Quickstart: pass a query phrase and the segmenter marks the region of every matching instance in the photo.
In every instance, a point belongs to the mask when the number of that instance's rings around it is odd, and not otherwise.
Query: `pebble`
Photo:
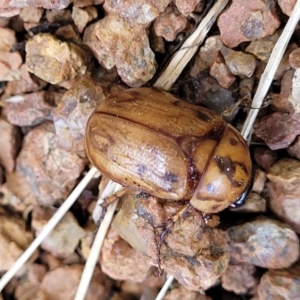
[[[296,136],[300,134],[300,121],[299,114],[292,114],[275,112],[275,113],[263,117],[254,124],[254,131],[255,135],[263,140],[268,146],[272,150],[274,150],[286,148],[295,140]],[[284,126],[281,125],[284,124]]]
[[[267,174],[269,181],[267,184],[270,199],[269,204],[274,213],[293,228],[297,233],[300,233],[300,200],[299,196],[300,190],[300,163],[298,160],[290,158],[283,158],[273,164],[273,165],[269,170]]]
[[[182,286],[178,286],[170,290],[163,299],[166,300],[183,300],[181,299],[190,300],[212,300],[212,298],[208,296],[202,294],[196,291],[192,291],[187,289]]]
[[[36,299],[55,300],[59,300],[74,299],[79,283],[82,273],[83,269],[82,265],[75,264],[70,266],[62,266],[55,269],[49,272],[47,272],[43,279],[35,296]],[[86,300],[103,299],[107,299],[111,295],[112,291],[112,287],[113,283],[111,279],[104,275],[99,268],[96,268],[90,284],[85,298]]]
[[[252,54],[258,59],[266,63],[268,62],[270,56],[275,44],[280,36],[281,32],[282,31],[278,30],[273,33],[273,34],[257,40],[251,41],[251,43],[246,47],[245,51]]]
[[[119,75],[126,84],[132,87],[137,87],[142,85],[149,81],[154,75],[156,71],[156,65],[155,56],[150,47],[147,32],[143,25],[135,24],[130,20],[114,14],[110,14],[99,21],[87,27],[84,33],[83,39],[83,43],[89,47],[100,64],[104,66],[107,69],[112,69],[115,65]]]
[[[221,35],[222,40],[225,45],[231,48],[238,46],[241,42],[256,40],[264,37],[273,34],[280,25],[279,19],[275,12],[275,1],[261,0],[243,1],[245,0],[233,0],[228,9],[221,13],[217,22]]]
[[[75,25],[76,25],[79,32],[82,33],[84,30],[87,24],[88,23],[93,20],[97,18],[98,15],[96,7],[92,6],[85,8],[79,8],[75,6],[73,6],[72,11],[72,18],[74,21]]]
[[[198,6],[202,3],[206,1],[198,0],[175,0],[174,3],[179,11],[179,12],[185,16],[189,16],[197,7]]]
[[[133,22],[139,24],[148,24],[151,22],[163,12],[172,0],[151,1],[147,0],[121,0],[117,1],[113,0],[106,0],[103,7],[108,14],[111,15],[115,14],[124,17]]]
[[[272,219],[268,219],[264,217],[259,217],[254,220],[240,225],[231,227],[227,229],[230,258],[232,262],[241,262],[255,265],[263,268],[278,269],[290,267],[299,257],[299,239],[294,231],[286,224]]]
[[[0,117],[0,130],[1,134],[0,153],[0,163],[4,168],[6,172],[13,172],[15,167],[15,160],[21,145],[21,134],[20,129],[8,122],[2,117]]]
[[[248,77],[248,78],[252,76],[256,68],[256,60],[254,56],[240,51],[234,51],[226,47],[223,47],[220,51],[222,54],[225,60],[225,62],[228,68],[233,75],[244,77]]]
[[[17,101],[7,102],[3,110],[3,113],[7,118],[10,123],[19,126],[33,126],[38,125],[44,122],[53,120],[54,110],[54,101],[55,93],[44,91],[41,91],[20,95]]]
[[[236,79],[234,75],[232,74],[227,66],[221,53],[219,51],[215,56],[211,66],[210,69],[210,75],[215,78],[218,82],[223,88],[228,89],[233,83]]]
[[[49,33],[42,33],[36,35],[26,43],[26,64],[29,72],[31,72],[42,79],[52,84],[57,84],[63,81],[74,79],[79,76],[87,73],[90,65],[90,57],[87,51],[85,51],[80,47],[73,43],[60,41]],[[46,73],[45,70],[49,70]]]
[[[157,36],[162,36],[165,40],[170,42],[175,40],[178,34],[183,31],[186,27],[188,22],[186,17],[179,13],[179,11],[174,6],[170,6],[166,8],[166,10],[157,17],[154,22],[153,25],[154,30]]]
[[[141,282],[145,280],[149,275],[149,274],[154,272],[153,268],[148,262],[143,255],[140,254],[118,235],[116,231],[111,227],[108,232],[105,240],[103,246],[101,254],[100,263],[102,271],[110,277],[116,280],[131,280],[137,282]]]
[[[243,294],[255,294],[256,290],[259,280],[255,275],[256,271],[256,267],[251,264],[243,263],[238,264],[229,264],[225,273],[221,277],[222,286],[225,290],[233,292],[238,295]]]
[[[294,7],[297,0],[278,0],[278,4],[283,13],[289,16],[290,16],[292,12]]]
[[[59,223],[52,231],[44,240],[41,245],[41,248],[46,251],[51,253],[52,255],[61,259],[65,258],[73,254],[81,239],[85,236],[85,232],[83,228],[78,225],[78,222],[75,218],[72,213],[68,212],[62,219]],[[33,229],[36,233],[38,235],[45,225],[53,215],[55,211],[51,209],[43,208],[38,206],[34,206],[32,213],[32,222],[31,224]]]
[[[65,93],[55,110],[54,115],[54,122],[58,144],[60,148],[67,151],[76,152],[81,155],[85,155],[85,146],[84,142],[85,128],[88,119],[90,115],[96,107],[106,97],[111,93],[115,93],[123,89],[121,87],[111,84],[95,80],[88,76],[83,76],[76,81],[75,85],[66,92]]]
[[[264,300],[268,299],[277,300],[285,299],[290,300],[294,300],[299,299],[300,291],[300,265],[299,263],[289,268],[281,270],[270,270],[265,273],[262,277],[260,283],[258,287],[258,300]]]
[[[157,265],[159,256],[161,260],[161,266],[167,274],[173,275],[178,282],[187,288],[193,290],[205,290],[214,285],[220,276],[225,272],[229,259],[226,249],[226,243],[221,232],[217,229],[207,228],[203,221],[202,216],[193,208],[189,207],[186,212],[173,223],[165,223],[183,207],[173,202],[162,206],[153,196],[146,199],[139,195],[134,197],[128,197],[125,201],[113,222],[113,226],[120,236],[124,239],[134,248],[148,259],[152,265]],[[162,224],[170,224],[171,228],[162,241],[160,255],[158,255],[157,248],[160,239],[158,230]]]
[[[41,203],[47,206],[55,204],[59,200],[66,198],[77,182],[77,179],[80,175],[85,167],[86,161],[75,154],[65,151],[59,148],[56,141],[54,125],[50,122],[46,122],[32,129],[23,139],[23,146],[17,158],[16,165],[16,170],[27,179],[32,190]]]

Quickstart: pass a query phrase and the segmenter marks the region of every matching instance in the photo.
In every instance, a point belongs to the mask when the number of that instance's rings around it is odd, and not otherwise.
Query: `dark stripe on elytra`
[[[199,111],[195,111],[195,114],[197,118],[205,122],[209,122],[212,120],[203,112]]]

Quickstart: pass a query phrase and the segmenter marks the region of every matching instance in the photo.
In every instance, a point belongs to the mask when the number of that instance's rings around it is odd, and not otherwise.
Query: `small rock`
[[[109,14],[109,15],[97,22],[87,28],[84,33],[83,42],[90,48],[100,64],[102,64],[106,69],[111,69],[115,66],[117,67],[118,73],[125,83],[132,87],[137,87],[142,85],[149,81],[154,75],[156,71],[156,66],[155,57],[150,47],[146,29],[141,25],[135,24],[129,20],[113,14]]]
[[[241,262],[255,265],[259,267],[275,269],[286,268],[292,265],[299,257],[299,240],[296,234],[287,224],[275,220],[259,217],[254,220],[241,225],[231,227],[227,229],[229,250],[232,263],[233,262]]]
[[[6,271],[11,268],[20,255],[22,254],[24,250],[19,247],[16,243],[11,241],[7,238],[4,235],[0,234],[0,241],[1,245],[0,252],[0,271],[2,272]]]
[[[21,279],[16,288],[14,295],[16,299],[25,300],[29,300],[34,299],[40,284],[43,278],[46,273],[46,268],[42,265],[38,264],[28,265],[26,274]]]
[[[34,73],[35,75],[52,84],[56,84],[66,80],[75,79],[77,76],[87,74],[90,63],[90,59],[89,54],[74,43],[60,41],[50,34],[36,34],[33,38],[26,43],[26,62],[28,69],[28,71]]]
[[[292,114],[276,112],[272,114],[261,118],[258,122],[254,124],[254,132],[256,136],[260,138],[268,145],[271,150],[274,150],[286,148],[295,140],[296,136],[300,134],[300,121],[299,114]],[[284,126],[281,125],[284,124]]]
[[[67,9],[65,10],[61,10],[50,9],[46,10],[46,18],[49,23],[56,23],[56,22],[65,24],[66,23],[72,22],[72,20],[71,11]]]
[[[110,0],[106,0],[103,6],[105,10],[108,14],[116,14],[126,18],[135,23],[142,24],[147,24],[151,22],[162,13],[172,0],[151,1],[145,0],[122,0],[118,1]]]
[[[6,172],[12,172],[14,171],[15,163],[15,159],[19,150],[21,142],[21,135],[19,129],[15,126],[6,121],[4,118],[0,117],[0,130],[1,134],[0,153],[0,164],[5,168]]]
[[[277,31],[271,35],[266,36],[266,37],[251,41],[251,43],[246,47],[245,51],[252,54],[257,58],[261,60],[266,63],[268,62],[270,56],[275,44],[277,41],[281,33],[279,30]]]
[[[70,266],[63,266],[56,269],[52,271],[46,273],[40,286],[38,292],[39,294],[44,296],[48,300],[59,300],[74,299],[82,273],[83,267],[77,264]],[[101,272],[99,268],[96,268],[93,277],[91,281],[85,298],[86,300],[103,299],[108,299],[112,290],[113,281]],[[45,299],[43,298],[37,298],[40,299]]]
[[[19,16],[24,22],[35,23],[39,23],[42,16],[44,12],[44,10],[43,8],[33,7],[25,7],[23,8],[22,8]]]
[[[145,290],[149,288],[150,292],[155,292],[155,296],[154,294],[152,298],[149,299],[154,299],[158,293],[160,288],[162,287],[166,280],[166,275],[165,273],[161,275],[163,276],[158,276],[152,275],[148,276],[143,282],[139,283],[140,282],[135,282],[131,280],[126,280],[122,282],[120,287],[121,291],[129,293],[136,296],[136,298],[140,299]]]
[[[174,202],[163,205],[158,200],[151,196],[144,200],[141,195],[137,195],[126,198],[125,202],[113,221],[113,225],[119,235],[138,251],[144,255],[153,265],[157,265],[159,259],[161,266],[167,274],[174,276],[176,280],[187,288],[192,290],[207,289],[212,286],[226,269],[228,262],[228,256],[226,251],[223,236],[219,230],[206,227],[202,217],[199,212],[189,206],[181,216],[173,217],[185,207]],[[162,233],[158,231],[162,224],[171,228],[161,237]],[[161,244],[160,255],[158,252],[158,244]]]
[[[4,179],[4,172],[1,165],[0,166],[0,188],[2,186]],[[1,195],[0,193],[0,199],[3,198],[4,195],[3,194]],[[0,202],[1,204],[1,199]]]
[[[248,78],[252,76],[255,70],[256,66],[256,62],[255,58],[251,55],[240,51],[234,51],[226,47],[223,47],[220,51],[222,54],[225,60],[225,62],[228,68],[233,75],[241,76],[242,77],[246,76]]]
[[[62,40],[66,40],[71,41],[75,43],[81,43],[81,39],[78,31],[76,28],[76,26],[72,24],[67,24],[69,25],[62,26],[57,29],[55,33],[55,36],[60,39]]]
[[[94,5],[99,5],[104,3],[104,0],[73,0],[73,5],[80,8],[85,7],[91,6]]]
[[[212,64],[214,60],[214,58],[217,52],[222,49],[223,45],[224,46],[219,35],[216,36],[212,36],[207,38],[203,46],[201,47],[196,56],[194,64],[191,70],[190,75],[193,77],[197,77],[198,74],[204,70],[211,67]]]
[[[254,192],[251,192],[247,198],[245,204],[242,205],[242,206],[235,208],[229,208],[230,211],[240,213],[262,213],[266,212],[267,208],[267,203],[266,199],[262,197],[258,194]]]
[[[255,81],[253,77],[249,77],[251,78],[243,78],[240,80],[239,89],[239,95],[241,99],[252,99],[252,96],[254,88]]]
[[[227,89],[231,86],[236,79],[232,74],[227,66],[221,53],[219,51],[215,56],[214,60],[210,68],[210,75],[217,79],[218,83],[223,87]]]
[[[189,290],[184,287],[180,285],[180,286],[174,288],[166,294],[166,296],[162,299],[167,300],[183,300],[181,299],[190,300],[211,300],[213,299],[208,296],[204,295],[197,291],[193,291]]]
[[[0,226],[0,245],[1,243],[0,252],[0,271],[2,272],[7,270],[14,264],[17,259],[22,253],[30,244],[33,240],[33,234],[25,230],[25,222],[18,218],[12,216],[8,217],[0,214],[1,221]],[[36,255],[34,255],[33,259],[36,259]],[[22,274],[24,271],[22,269]]]
[[[120,237],[115,230],[111,228],[108,232],[105,240],[103,246],[101,254],[100,263],[102,271],[110,277],[116,280],[130,280],[138,282],[141,282],[147,278],[151,271],[151,266],[144,257],[140,254],[125,241],[122,239]]]
[[[79,226],[77,221],[73,215],[69,211],[53,230],[45,239],[41,244],[41,248],[49,252],[56,257],[61,258],[65,258],[72,254],[75,250],[78,245],[80,240],[85,234],[85,232],[82,227]],[[32,228],[35,230],[37,235],[38,235],[45,225],[53,215],[53,210],[42,208],[35,206],[32,213]]]
[[[292,81],[292,89],[291,93],[288,98],[289,103],[290,103],[293,108],[294,113],[299,113],[300,111],[300,104],[299,100],[300,94],[300,78],[299,80],[300,72],[300,48],[296,48],[298,49],[293,50],[290,55],[289,58],[289,62],[291,66],[295,71]]]
[[[259,0],[246,1],[242,0],[233,0],[229,8],[222,13],[218,19],[218,25],[223,43],[230,48],[233,48],[237,46],[242,42],[256,40],[264,37],[273,34],[280,25],[279,17],[275,13],[275,1]]]
[[[291,67],[289,63],[289,57],[292,51],[293,51],[298,48],[298,46],[297,44],[292,42],[288,45],[286,50],[282,58],[274,76],[274,80],[276,80],[280,81],[285,73],[290,70],[291,70]]]
[[[1,4],[0,7],[0,17],[2,17],[9,18],[14,16],[19,15],[20,11],[20,9],[15,7],[6,7],[4,3],[3,7]]]
[[[17,159],[16,166],[16,170],[26,177],[33,191],[43,205],[52,205],[59,200],[66,198],[76,183],[77,179],[83,170],[85,165],[86,161],[75,154],[70,153],[60,149],[57,145],[54,126],[52,123],[47,122],[34,128],[24,137],[22,149]]]
[[[291,145],[287,148],[287,152],[288,152],[290,156],[294,157],[300,160],[300,136],[298,136],[292,145]]]
[[[262,277],[260,283],[258,287],[258,299],[261,300],[270,299],[274,300],[287,299],[299,299],[300,291],[300,265],[297,264],[292,267],[282,270],[270,270],[265,273]]]
[[[37,299],[35,296],[37,295],[37,292],[40,284],[38,283],[25,282],[17,285],[14,295],[16,300],[26,300]],[[47,300],[46,298],[42,297],[43,298],[38,298],[38,299],[43,300]]]
[[[290,16],[292,12],[296,2],[296,0],[278,0],[278,4],[283,13],[289,16]]]
[[[259,166],[260,167],[267,171],[269,170],[269,169],[277,159],[277,153],[267,148],[264,148],[258,147],[254,149],[254,156],[255,160]]]
[[[276,162],[270,169],[267,174],[267,176],[270,181],[267,185],[269,191],[270,201],[270,206],[274,213],[287,223],[298,233],[300,233],[300,200],[299,196],[300,190],[300,162],[297,160],[289,158],[285,158]]]
[[[161,53],[163,54],[166,53],[165,45],[165,41],[163,37],[160,37],[155,34],[153,27],[151,27],[150,30],[149,38],[150,42],[151,48],[154,52]]]
[[[198,75],[198,79],[201,84],[197,90],[197,98],[195,102],[204,106],[220,114],[222,114],[226,110],[236,103],[236,100],[233,95],[232,91],[222,87],[220,85],[214,77],[208,76],[205,72],[199,76]]]
[[[187,18],[180,14],[177,9],[173,6],[169,6],[168,8],[155,19],[153,26],[155,32],[157,36],[161,36],[167,40],[168,41],[173,41],[175,40],[177,35],[185,29],[187,25]]]
[[[88,7],[84,9],[73,6],[72,13],[72,17],[76,26],[77,26],[79,32],[82,33],[86,26],[88,22],[97,18],[98,15],[96,7],[92,6]]]
[[[290,70],[286,72],[285,72],[283,76],[281,81],[280,94],[278,95],[276,94],[272,95],[272,99],[271,106],[274,111],[283,112],[292,112],[291,105],[289,102],[289,98],[292,92],[292,82],[294,75],[295,71],[294,70]],[[273,96],[276,95],[275,97]]]
[[[57,269],[57,268],[62,266],[63,265],[62,260],[55,257],[50,253],[43,251],[42,251],[39,256],[39,261],[46,266],[48,271],[51,270]]]
[[[14,30],[8,28],[4,28],[0,27],[0,51],[3,52],[9,52],[13,46],[17,43],[17,40],[15,35],[15,31],[12,31]]]
[[[8,81],[19,80],[21,77],[20,67],[22,64],[22,58],[19,52],[0,52],[0,81]]]
[[[23,95],[18,96],[18,100],[11,102],[6,102],[5,108],[3,109],[3,113],[7,118],[9,122],[15,125],[20,126],[33,126],[38,125],[44,122],[53,120],[54,108],[54,100],[53,102],[54,93],[45,91],[40,91],[38,92],[30,93]]]
[[[70,89],[64,94],[55,111],[54,118],[54,123],[59,147],[67,151],[77,152],[82,155],[85,155],[85,148],[84,139],[86,123],[90,115],[100,102],[111,93],[115,93],[122,90],[122,88],[115,85],[97,81],[88,76],[84,76],[77,81],[74,87]]]
[[[3,0],[1,4],[0,3],[0,7],[14,8],[33,7],[41,7],[47,9],[59,10],[63,9],[67,7],[71,4],[72,0],[55,0],[50,2],[47,0],[33,0],[35,1],[29,0],[25,0],[21,2],[18,0]]]
[[[199,0],[175,0],[174,3],[181,14],[187,16],[195,10],[197,6],[198,5],[202,2],[206,2],[205,1]]]
[[[37,204],[37,198],[33,192],[25,177],[21,175],[21,174],[17,172],[11,173],[6,173],[6,182],[1,186],[0,184],[0,191],[1,195],[0,200],[1,205],[9,206],[13,208],[16,212],[23,212],[28,206],[32,205]]]
[[[254,181],[252,189],[252,191],[257,193],[259,194],[263,192],[265,186],[266,178],[266,173],[260,169],[258,167],[255,171]]]
[[[239,264],[229,264],[227,269],[225,273],[221,277],[222,287],[228,291],[231,291],[238,295],[241,294],[254,294],[256,290],[258,283],[258,278],[255,277],[256,267],[250,264],[244,263]]]
[[[21,73],[21,78],[18,80],[10,81],[7,83],[6,92],[9,95],[19,95],[27,93],[34,92],[38,91],[44,88],[47,84],[46,82],[32,74],[27,71],[27,67],[26,64],[23,64],[20,69]]]

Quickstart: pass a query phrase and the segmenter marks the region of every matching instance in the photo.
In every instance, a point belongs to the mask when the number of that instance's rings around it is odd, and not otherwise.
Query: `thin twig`
[[[76,295],[74,300],[83,300],[85,297],[88,290],[93,273],[99,258],[100,252],[107,232],[113,217],[118,201],[118,200],[109,205],[103,220],[102,221],[98,231],[91,249],[83,271]],[[101,197],[101,198],[105,198],[111,195],[123,187],[122,186],[111,181],[107,185]]]
[[[298,0],[296,3],[292,13],[285,27],[275,45],[273,49],[266,67],[260,79],[259,84],[251,105],[255,109],[251,109],[247,117],[241,132],[244,138],[248,139],[254,123],[260,108],[272,82],[281,60],[283,56],[287,46],[298,22],[300,17],[300,1]]]
[[[87,185],[93,177],[95,177],[99,172],[96,168],[92,167],[89,171],[64,202],[48,222],[41,231],[40,233],[31,244],[25,251],[17,260],[14,264],[2,277],[0,281],[0,293],[6,285],[16,274],[32,255],[42,242],[49,234],[62,218],[70,208]]]
[[[159,89],[166,90],[166,91],[170,90],[172,86],[179,76],[187,64],[196,52],[198,48],[202,43],[211,27],[214,23],[219,14],[220,14],[227,4],[229,0],[218,0],[201,22],[196,30],[192,34],[185,42],[180,49],[176,52],[167,68],[163,72],[153,86]]]
[[[155,300],[162,300],[166,294],[168,290],[174,279],[174,277],[170,275],[167,275],[167,279],[164,284],[160,291],[156,297]]]
[[[107,193],[105,191],[111,187],[112,190],[114,190],[116,183],[111,180],[109,180],[105,188],[105,189],[102,194],[98,199],[96,203],[95,207],[92,214],[92,218],[94,222],[95,223],[97,224],[101,217],[102,216],[103,208],[101,204],[104,202],[105,198],[111,195],[111,192],[108,196]]]

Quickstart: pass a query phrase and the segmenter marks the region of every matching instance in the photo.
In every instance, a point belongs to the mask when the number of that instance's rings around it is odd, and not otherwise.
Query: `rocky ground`
[[[29,245],[90,167],[85,151],[84,136],[87,119],[98,104],[107,96],[132,87],[151,86],[172,54],[207,12],[212,1],[198,0],[151,1],[139,0],[57,0],[53,1],[33,0],[27,1],[1,0],[0,8],[0,275],[9,269],[18,257]],[[164,299],[259,299],[300,299],[300,263],[299,256],[300,212],[300,87],[300,28],[298,25],[288,46],[254,126],[250,147],[255,168],[254,186],[244,206],[236,209],[226,209],[206,224],[201,213],[191,207],[176,220],[164,238],[161,247],[161,264],[165,273],[157,278],[157,247],[162,226],[181,208],[180,204],[141,194],[130,194],[122,200],[107,236],[86,299],[141,299],[154,299],[169,273],[177,279]],[[186,101],[207,107],[225,115],[227,120],[240,130],[251,105],[251,101],[271,53],[295,5],[296,0],[232,0],[220,15],[196,54],[170,91]],[[104,181],[96,177],[90,183],[68,213],[3,292],[0,299],[19,299],[73,299],[96,226],[91,216]]]

